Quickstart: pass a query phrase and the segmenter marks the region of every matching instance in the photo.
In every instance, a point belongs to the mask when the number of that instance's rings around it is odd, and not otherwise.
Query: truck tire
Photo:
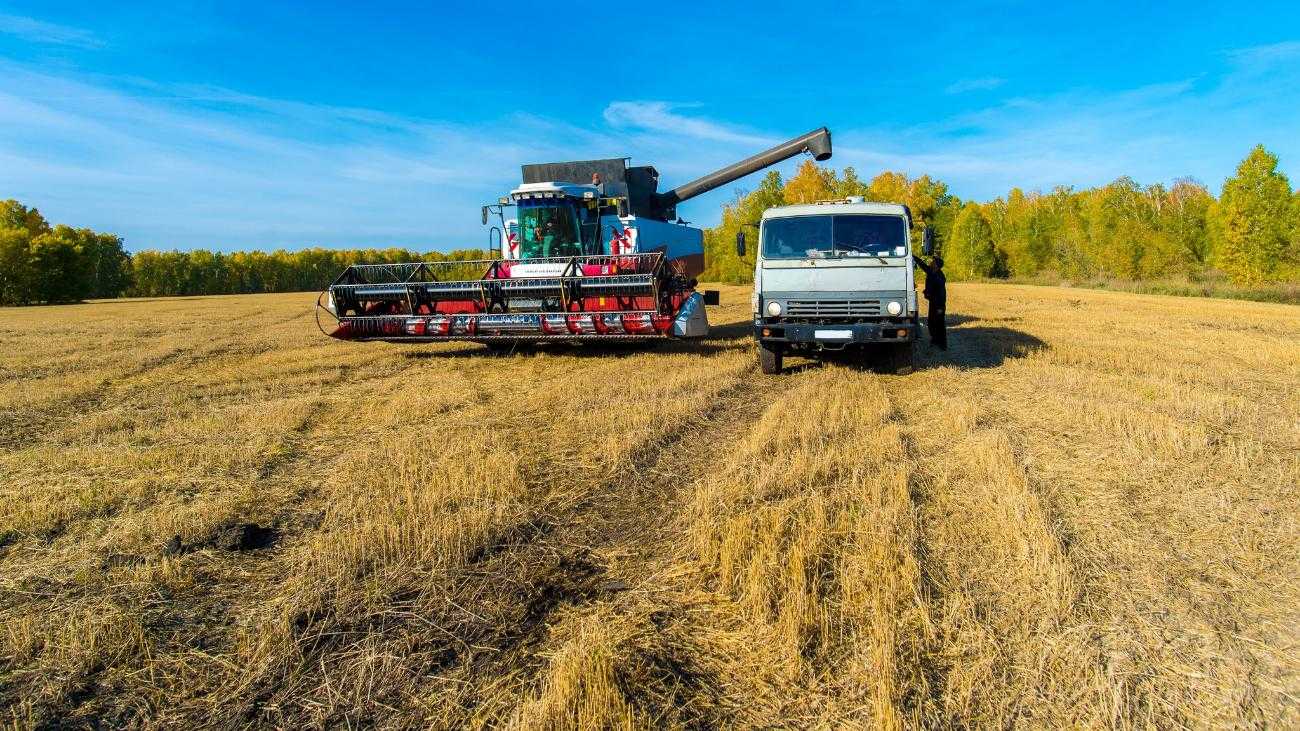
[[[885,365],[889,372],[898,375],[906,375],[912,373],[914,369],[914,342],[905,342],[890,346]]]
[[[760,341],[759,346],[759,362],[762,373],[767,374],[778,374],[782,371],[783,365],[783,353],[780,345],[764,343]]]

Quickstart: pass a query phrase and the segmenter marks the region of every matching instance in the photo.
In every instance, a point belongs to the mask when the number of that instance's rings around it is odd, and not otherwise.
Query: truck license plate
[[[853,334],[851,330],[815,330],[814,335],[815,339],[852,339]]]

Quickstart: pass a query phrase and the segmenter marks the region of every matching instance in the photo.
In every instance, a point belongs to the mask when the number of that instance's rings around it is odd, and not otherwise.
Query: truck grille
[[[879,300],[789,300],[787,306],[785,316],[790,317],[864,317],[881,316],[883,309]]]

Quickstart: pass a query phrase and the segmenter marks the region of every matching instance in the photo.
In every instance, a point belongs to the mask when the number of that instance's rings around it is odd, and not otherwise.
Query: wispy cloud
[[[616,129],[639,129],[716,142],[751,144],[772,144],[773,140],[763,136],[744,131],[732,126],[702,118],[684,115],[675,110],[697,106],[661,101],[613,101],[604,110],[604,119]]]
[[[1290,62],[1300,62],[1300,39],[1237,49],[1228,52],[1228,57],[1239,66],[1255,70],[1263,70],[1278,64]]]
[[[970,79],[960,80],[951,84],[945,88],[945,93],[950,94],[960,94],[970,92],[992,90],[1002,86],[1006,83],[1005,79],[997,77],[985,77]]]
[[[477,206],[517,181],[518,164],[543,150],[561,155],[573,154],[564,135],[527,137],[512,120],[474,127],[352,109],[294,103],[208,89],[111,86],[60,77],[0,60],[0,198],[17,197],[40,207],[54,219],[122,233],[131,247],[219,247],[387,244],[462,246],[480,244],[485,236],[477,224]]]
[[[671,131],[663,116],[637,115],[633,105],[612,113],[617,127],[603,117],[586,126],[519,112],[476,124],[256,96],[218,87],[117,80],[86,80],[0,59],[0,198],[16,197],[39,207],[54,220],[122,233],[130,248],[219,248],[384,245],[451,248],[485,244],[486,235],[479,222],[478,207],[516,185],[521,162],[630,156],[638,162],[655,164],[668,182],[685,180],[733,160],[735,155],[767,140],[674,112]],[[710,150],[699,150],[699,140],[713,140]]]
[[[836,160],[867,172],[885,168],[938,176],[962,197],[987,199],[1001,195],[1012,187],[1047,190],[1058,185],[1082,186],[1099,185],[1126,174],[1144,183],[1165,182],[1189,174],[1215,187],[1256,142],[1263,142],[1282,156],[1284,165],[1300,165],[1300,147],[1292,135],[1279,136],[1278,130],[1300,128],[1300,112],[1287,93],[1300,79],[1295,73],[1277,73],[1243,83],[1244,71],[1232,71],[1215,79],[1202,78],[1150,85],[1119,92],[1073,90],[1032,98],[1016,98],[929,124],[903,127],[866,127],[837,131]]]
[[[87,49],[99,48],[103,46],[102,41],[89,31],[82,29],[40,20],[31,17],[0,13],[0,33],[34,43],[70,46]]]
[[[14,197],[38,206],[54,220],[122,233],[131,247],[232,248],[320,245],[398,245],[445,248],[485,244],[477,207],[516,185],[521,162],[627,156],[657,166],[669,186],[745,157],[801,130],[752,128],[732,123],[710,107],[663,101],[612,101],[595,119],[570,121],[518,113],[474,123],[254,96],[223,88],[95,78],[0,59],[0,198]],[[1115,92],[1072,90],[1032,97],[1015,97],[922,124],[896,125],[885,119],[835,125],[835,167],[853,165],[866,177],[885,169],[938,176],[964,198],[990,199],[1015,186],[1029,189],[1100,184],[1126,174],[1148,183],[1190,174],[1216,186],[1255,142],[1265,142],[1294,173],[1300,162],[1300,141],[1277,130],[1300,129],[1300,109],[1293,102],[1300,69],[1279,60],[1289,58],[1287,48],[1245,49],[1227,72]],[[713,224],[730,187],[684,204],[683,215],[704,225]],[[800,162],[796,159],[779,167],[787,175]]]

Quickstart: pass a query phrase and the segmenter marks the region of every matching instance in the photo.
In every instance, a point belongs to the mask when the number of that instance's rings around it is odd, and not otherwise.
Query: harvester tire
[[[762,373],[770,375],[781,373],[783,366],[783,353],[780,345],[759,342],[759,362]]]

